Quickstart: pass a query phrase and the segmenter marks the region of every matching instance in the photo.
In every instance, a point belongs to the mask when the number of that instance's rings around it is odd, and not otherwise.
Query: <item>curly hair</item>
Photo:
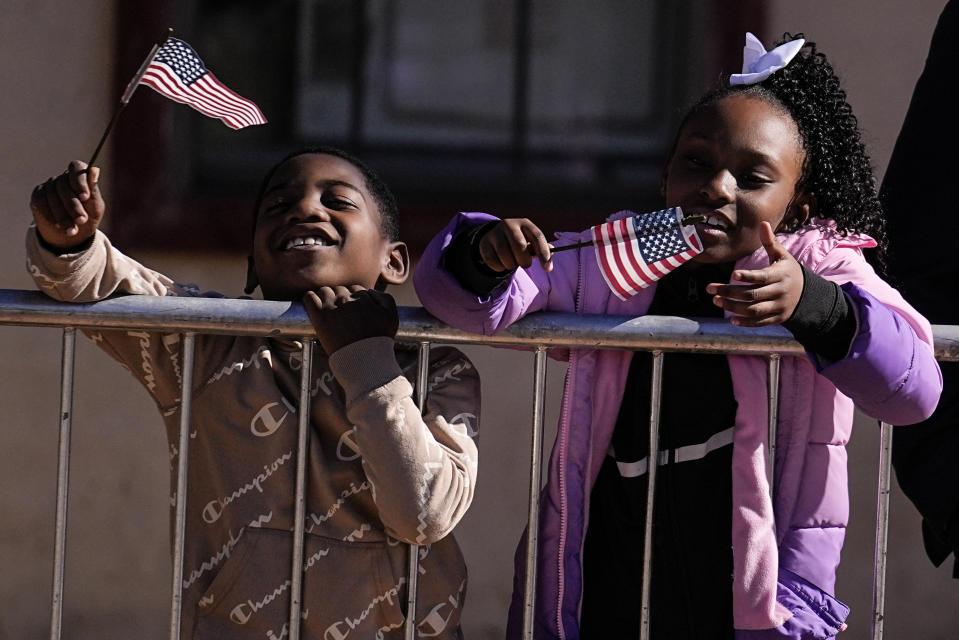
[[[887,242],[885,220],[871,163],[862,141],[857,118],[853,113],[839,79],[825,55],[817,51],[815,43],[806,41],[799,53],[786,67],[777,71],[761,82],[750,85],[723,86],[706,94],[688,111],[680,126],[680,130],[691,117],[706,107],[732,94],[744,94],[757,97],[788,113],[797,125],[805,155],[801,175],[796,187],[814,198],[819,215],[833,219],[842,234],[860,233],[867,234],[877,242],[876,258],[881,271],[884,267]],[[786,33],[776,45],[804,37],[802,33],[794,34]]]

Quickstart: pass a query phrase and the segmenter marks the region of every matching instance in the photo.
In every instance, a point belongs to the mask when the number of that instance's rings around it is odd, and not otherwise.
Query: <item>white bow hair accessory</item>
[[[747,31],[741,74],[732,74],[729,81],[731,85],[747,85],[759,83],[767,78],[773,73],[783,68],[798,54],[806,41],[802,38],[796,39],[785,43],[768,52],[757,38],[751,33]]]

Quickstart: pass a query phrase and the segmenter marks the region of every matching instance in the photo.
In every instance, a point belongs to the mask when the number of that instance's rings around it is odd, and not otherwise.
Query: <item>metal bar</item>
[[[770,496],[774,497],[774,476],[778,415],[780,372],[781,358],[780,354],[769,354],[768,359],[768,432],[767,442],[768,452],[767,475]]]
[[[662,351],[652,351],[652,376],[650,398],[650,425],[647,479],[648,483],[644,538],[640,631],[639,636],[640,640],[647,640],[650,636],[650,600],[653,523],[656,482],[659,463],[659,430],[660,406],[662,387],[663,355]]]
[[[299,401],[297,410],[298,420],[298,432],[294,508],[293,540],[292,548],[289,627],[289,640],[299,640],[302,602],[303,561],[305,534],[307,465],[310,442],[310,428],[312,363],[314,342],[311,336],[302,337]]]
[[[528,522],[524,593],[523,628],[523,640],[533,640],[535,613],[535,597],[537,581],[538,534],[539,510],[542,476],[541,468],[543,445],[544,415],[546,376],[546,348],[540,345],[534,352],[534,397],[529,490]]]
[[[784,328],[777,326],[758,328],[736,327],[721,319],[693,319],[665,316],[631,317],[550,312],[526,317],[495,336],[482,336],[452,328],[440,322],[421,308],[399,308],[400,329],[397,335],[400,340],[527,347],[532,344],[550,347],[595,348],[753,354],[775,352],[790,355],[804,355],[805,351]],[[39,292],[0,291],[0,324],[23,324],[45,326],[79,326],[101,328],[133,328],[229,335],[253,335],[299,337],[314,333],[303,306],[294,302],[191,298],[167,296],[125,296],[95,303],[73,304],[55,302]],[[955,330],[955,359],[959,360],[959,326]]]
[[[249,335],[302,335],[312,330],[302,306],[294,303],[132,296],[88,304],[57,303],[38,292],[0,290],[0,324],[64,327],[64,390],[73,386],[74,326],[101,328],[160,328],[184,331],[184,372],[177,491],[173,602],[170,637],[179,638],[185,505],[185,485],[189,440],[189,421],[193,367],[193,329],[220,334]],[[803,351],[780,327],[765,331],[734,328],[720,321],[654,316],[635,318],[548,313],[532,315],[492,339],[448,328],[421,309],[400,308],[401,327],[398,337],[461,343],[516,346],[537,343],[537,373],[547,346],[629,349],[654,348],[654,389],[656,363],[666,351],[753,353],[768,351],[770,377],[770,427],[774,426],[778,400],[778,385],[773,386],[782,355],[797,355]],[[58,497],[51,639],[60,636],[69,461],[69,434],[72,397],[63,392],[61,403],[60,468],[58,472]],[[891,427],[883,423],[873,589],[874,611],[873,638],[882,638],[889,504]],[[935,355],[941,361],[959,361],[959,325],[934,325]],[[526,594],[530,626],[535,588],[535,556],[537,527],[530,527],[527,582],[533,581],[533,591]],[[542,451],[541,432],[533,430],[534,459],[530,477],[538,479]],[[539,483],[531,480],[531,526],[538,521]],[[542,429],[542,395],[538,388],[533,427]],[[769,459],[775,459],[775,434],[770,430]],[[653,486],[656,466],[651,463],[649,483]],[[648,593],[648,576],[644,576],[644,599]],[[648,625],[648,609],[644,608],[644,625]],[[651,515],[653,503],[651,499],[646,509]],[[659,455],[651,449],[650,460]],[[654,397],[658,412],[658,390]]]
[[[136,297],[86,305],[55,304],[39,293],[0,290],[0,324],[64,326],[61,416],[51,638],[58,639],[61,632],[69,466],[73,368],[75,353],[75,330],[72,324],[103,328],[200,327],[209,322],[221,322],[218,333],[286,335],[304,323],[302,308],[294,304],[220,300],[170,306],[167,299]],[[573,316],[569,314],[539,314],[534,321],[522,322],[511,334],[492,340],[452,330],[419,310],[401,309],[402,335],[428,337],[463,343],[521,345],[537,339],[549,345],[590,346],[597,348],[630,348],[645,344],[657,344],[649,333],[665,333],[672,342],[663,350],[654,350],[654,374],[651,404],[650,460],[658,459],[658,418],[662,351],[675,350],[702,352],[727,349],[726,342],[741,345],[730,349],[734,353],[751,353],[770,345],[780,353],[769,354],[769,443],[770,475],[775,458],[775,433],[781,354],[792,354],[792,342],[774,333],[729,332],[727,328],[705,321],[666,317],[647,317],[645,322],[606,316]],[[184,364],[176,502],[173,603],[171,614],[171,637],[179,638],[183,551],[194,333],[184,333]],[[888,532],[892,427],[882,423],[874,569],[872,638],[882,638]],[[545,345],[536,348],[537,389],[534,410],[533,456],[531,479],[526,602],[528,609],[527,637],[531,638],[535,587],[535,563],[539,492],[543,392],[540,380],[544,367]],[[959,359],[959,326],[935,325],[936,357],[946,361]],[[651,530],[657,465],[651,464],[643,583],[644,600],[648,597],[651,566]],[[417,403],[423,406],[426,387],[421,369]],[[642,610],[644,630],[648,635],[648,601]],[[410,578],[413,612],[415,608],[415,570]],[[239,319],[227,307],[238,301]],[[277,329],[273,323],[277,317],[284,328]],[[423,339],[421,346],[428,351],[429,342]],[[561,332],[553,329],[573,325]]]
[[[406,640],[415,640],[417,634],[416,625],[416,618],[418,591],[419,563],[419,545],[412,544],[408,546],[407,595],[407,613],[404,631]],[[428,385],[430,342],[421,340],[419,347],[417,367],[416,402],[421,414],[425,414]]]
[[[190,426],[195,347],[195,333],[183,333],[181,393],[177,477],[176,487],[173,556],[172,598],[170,620],[170,640],[180,640],[180,624],[182,609],[183,570],[189,454]]]
[[[63,592],[65,569],[65,554],[68,500],[71,441],[73,383],[75,355],[75,328],[68,327],[63,330],[61,361],[61,383],[59,439],[54,554],[50,635],[51,640],[60,640],[62,627]]]
[[[878,481],[876,525],[872,594],[873,608],[872,615],[871,636],[872,640],[881,640],[883,636],[884,610],[886,578],[888,538],[889,500],[891,488],[891,476],[893,427],[888,423],[880,422],[879,476]]]
[[[451,328],[418,307],[403,307],[399,311],[400,327],[396,337],[402,340],[502,346],[528,346],[532,344],[574,348],[679,351],[706,353],[806,355],[803,347],[781,326],[754,328],[736,327],[721,319],[702,319],[661,316],[634,317],[553,312],[532,314],[493,336],[483,336]],[[313,328],[301,304],[293,302],[154,296],[125,296],[93,303],[57,303],[38,291],[0,290],[0,324],[66,327],[161,329],[166,332],[189,332],[227,335],[300,336],[313,335]],[[959,325],[933,325],[935,357],[941,361],[959,361]]]

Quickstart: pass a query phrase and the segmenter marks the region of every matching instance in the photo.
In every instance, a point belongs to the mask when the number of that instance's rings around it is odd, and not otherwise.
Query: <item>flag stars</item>
[[[189,85],[195,82],[207,72],[205,68],[193,49],[181,41],[172,39],[159,50],[156,60],[165,64],[174,71],[184,84]]]
[[[663,215],[659,212],[639,217],[636,223],[637,229],[637,236],[642,248],[642,252],[647,262],[657,261],[686,250],[686,243],[681,234],[675,226],[675,219],[671,215]]]

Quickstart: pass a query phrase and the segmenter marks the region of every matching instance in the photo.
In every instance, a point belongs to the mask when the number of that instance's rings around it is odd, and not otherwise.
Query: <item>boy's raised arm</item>
[[[100,169],[75,160],[71,162],[65,172],[35,187],[31,196],[30,205],[34,221],[26,235],[27,269],[42,292],[57,300],[71,302],[94,302],[118,293],[153,295],[182,294],[171,279],[144,266],[114,248],[107,237],[98,229],[106,210],[98,185]]]

